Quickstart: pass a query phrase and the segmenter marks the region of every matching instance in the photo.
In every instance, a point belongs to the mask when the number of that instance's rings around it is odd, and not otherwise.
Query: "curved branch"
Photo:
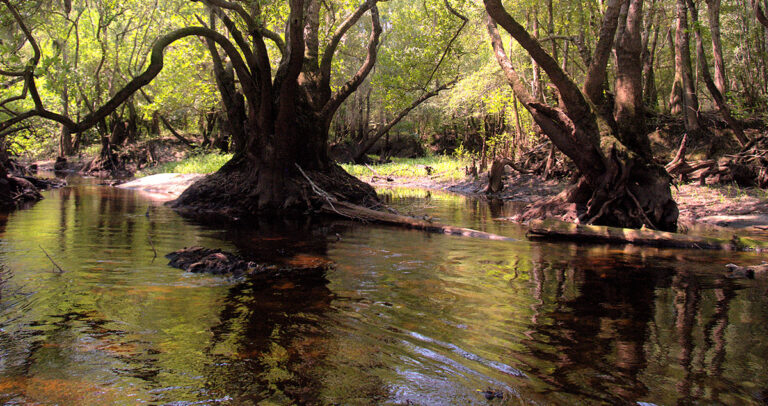
[[[563,102],[568,108],[569,116],[578,121],[593,116],[590,107],[581,91],[561,68],[558,62],[543,49],[538,41],[529,34],[504,8],[500,0],[484,0],[486,10],[490,16],[510,34],[530,55],[544,70],[558,90]]]
[[[369,40],[366,59],[354,76],[348,81],[334,94],[330,98],[320,112],[321,116],[330,121],[330,119],[344,100],[355,91],[368,75],[375,64],[378,50],[378,45],[382,29],[380,22],[378,8],[374,3],[371,8],[372,29]]]
[[[768,28],[768,19],[764,13],[760,5],[758,0],[752,0],[752,4],[758,21],[766,28]]]
[[[250,70],[254,73],[260,71],[263,67],[259,65],[252,52],[248,44],[237,27],[227,14],[223,12],[220,8],[213,6],[214,3],[209,0],[204,0],[214,12],[222,21],[227,28],[235,42],[242,51]]]
[[[281,53],[284,56],[286,51],[285,48],[285,42],[279,34],[275,32],[270,30],[263,26],[259,26],[257,29],[258,33],[262,36],[272,41]]]
[[[586,174],[596,175],[601,169],[599,163],[603,162],[602,154],[593,146],[598,145],[598,139],[590,139],[590,134],[579,131],[576,124],[562,111],[538,102],[529,92],[527,86],[520,78],[503,48],[503,44],[496,24],[491,17],[487,16],[487,27],[496,58],[516,96],[544,132],[561,151],[572,159],[578,168]]]
[[[437,95],[442,91],[451,88],[458,81],[455,79],[443,85],[442,85],[431,91],[423,93],[419,98],[415,100],[408,106],[399,112],[393,119],[388,122],[371,137],[364,141],[357,149],[353,158],[356,163],[372,148],[377,141],[385,135],[397,124],[414,109],[429,99]]]
[[[100,108],[84,117],[80,122],[75,123],[69,118],[42,108],[36,108],[0,123],[0,132],[14,124],[31,117],[37,116],[56,121],[66,126],[73,132],[82,132],[92,127],[101,120],[110,114],[137,91],[152,81],[163,68],[163,54],[165,49],[175,41],[190,36],[202,36],[211,39],[220,45],[229,56],[245,91],[249,94],[255,94],[256,89],[245,63],[235,47],[226,37],[212,30],[202,27],[187,27],[172,32],[158,39],[152,49],[149,66],[143,73],[133,79]]]
[[[529,92],[527,86],[519,76],[513,66],[504,49],[502,40],[495,22],[488,14],[486,17],[487,28],[491,40],[491,44],[494,51],[494,55],[502,70],[508,82],[512,88],[516,96],[527,109],[528,104],[535,102],[536,100]]]
[[[598,42],[595,48],[595,51],[590,63],[583,87],[584,94],[595,104],[600,104],[602,89],[603,84],[605,80],[607,63],[609,58],[618,24],[618,20],[623,0],[608,0],[605,11],[602,25],[600,29]]]
[[[450,50],[452,45],[458,37],[469,21],[467,17],[464,16],[451,6],[448,0],[444,0],[444,4],[450,13],[462,20],[462,23],[451,39],[449,41],[441,57],[424,85],[425,89],[431,81],[441,65]]]
[[[210,4],[222,8],[232,10],[242,17],[247,26],[248,26],[249,30],[256,26],[255,22],[252,16],[238,3],[228,1],[224,0],[205,0],[203,1]]]
[[[329,43],[323,53],[320,65],[321,78],[320,86],[323,90],[328,87],[330,83],[331,68],[334,55],[341,40],[350,28],[355,25],[358,20],[370,9],[376,4],[376,0],[367,0],[354,11],[355,12],[346,18],[333,34]]]

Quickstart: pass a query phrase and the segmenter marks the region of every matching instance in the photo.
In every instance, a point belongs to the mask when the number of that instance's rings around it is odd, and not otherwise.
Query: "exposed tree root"
[[[708,182],[717,183],[730,183],[734,182],[741,186],[748,187],[758,187],[763,188],[768,187],[768,136],[759,136],[751,141],[737,153],[726,155],[717,160],[704,160],[693,162],[687,162],[685,158],[685,139],[674,159],[666,167],[669,173],[681,181],[696,179],[703,185]]]
[[[515,239],[489,233],[441,224],[384,211],[372,187],[356,179],[335,165],[325,171],[312,171],[295,164],[293,175],[283,180],[281,186],[275,189],[269,180],[259,177],[259,170],[246,171],[243,165],[236,162],[231,166],[227,165],[218,172],[195,183],[176,200],[168,204],[184,215],[197,218],[227,219],[231,220],[273,213],[305,215],[314,213],[366,222],[371,222],[452,235],[508,241]]]
[[[577,183],[556,196],[542,200],[531,205],[518,219],[524,221],[554,217],[566,221],[578,223],[639,228],[643,227],[667,231],[676,231],[678,210],[669,190],[669,176],[662,167],[628,157],[620,158],[620,153],[614,150],[609,162],[608,169],[597,185],[589,184],[584,177],[580,177]]]

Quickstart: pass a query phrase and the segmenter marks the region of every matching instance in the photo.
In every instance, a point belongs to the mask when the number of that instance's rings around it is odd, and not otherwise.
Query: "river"
[[[443,193],[403,189],[380,191],[388,203],[404,212],[434,217],[441,222],[514,237],[514,243],[433,234],[353,222],[267,221],[236,230],[197,224],[137,192],[95,185],[92,181],[72,179],[71,186],[43,193],[46,198],[31,208],[0,217],[0,400],[7,404],[332,404],[505,405],[596,404],[763,404],[768,396],[768,281],[726,279],[724,263],[758,264],[758,254],[529,242],[518,225],[499,221],[511,207]],[[186,273],[168,266],[164,254],[192,245],[220,248],[264,260],[292,264],[332,262],[325,286],[308,285],[286,280],[265,287],[255,282]]]

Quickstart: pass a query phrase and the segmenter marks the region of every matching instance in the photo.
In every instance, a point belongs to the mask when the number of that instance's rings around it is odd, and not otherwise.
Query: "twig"
[[[65,272],[53,259],[40,244],[39,247],[43,252],[46,256],[53,264],[59,271],[59,273],[63,273]]]
[[[333,203],[336,199],[315,184],[308,176],[303,170],[296,162],[295,165],[304,177],[309,183],[315,193],[320,196],[324,198],[329,204],[332,210],[343,217],[352,218],[351,216],[345,215],[341,213],[334,207]]]
[[[157,257],[157,252],[153,243],[153,241],[151,237],[152,236],[148,234],[147,237],[154,254],[153,259],[152,258],[153,262]]]
[[[651,229],[656,230],[657,228],[647,215],[639,201],[632,191],[628,189],[625,189],[627,193],[637,206],[644,219],[647,224]]]
[[[372,168],[372,167],[367,164],[365,164],[363,165],[367,168],[377,176],[381,176],[377,173],[377,171]]]

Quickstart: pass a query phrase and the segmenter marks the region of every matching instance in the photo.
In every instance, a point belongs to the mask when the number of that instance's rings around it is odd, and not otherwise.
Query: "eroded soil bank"
[[[710,185],[702,186],[696,183],[678,184],[672,191],[680,211],[679,223],[684,226],[701,223],[722,227],[744,228],[751,227],[768,230],[768,191],[756,188],[742,188],[731,185]],[[378,187],[395,187],[399,186],[443,190],[474,197],[531,203],[543,198],[553,196],[560,192],[568,185],[567,181],[552,179],[546,180],[537,176],[513,173],[508,171],[504,179],[504,189],[499,193],[491,195],[486,194],[488,183],[487,172],[475,178],[468,178],[459,182],[449,182],[424,178],[410,178],[388,177],[392,181],[378,177],[361,177],[361,179]]]
[[[768,191],[755,188],[741,188],[729,185],[712,185],[702,186],[692,183],[679,185],[673,191],[680,210],[679,222],[684,227],[701,223],[721,227],[768,229]],[[545,180],[537,176],[508,173],[504,180],[505,188],[499,193],[490,196],[485,193],[488,183],[486,174],[456,182],[446,181],[428,177],[413,178],[397,177],[359,176],[360,179],[377,187],[406,187],[448,191],[458,194],[486,199],[497,199],[529,203],[555,195],[560,192],[567,186],[567,182],[553,179]],[[173,200],[190,185],[205,175],[195,174],[159,174],[137,179],[117,187],[141,191],[158,200]]]

